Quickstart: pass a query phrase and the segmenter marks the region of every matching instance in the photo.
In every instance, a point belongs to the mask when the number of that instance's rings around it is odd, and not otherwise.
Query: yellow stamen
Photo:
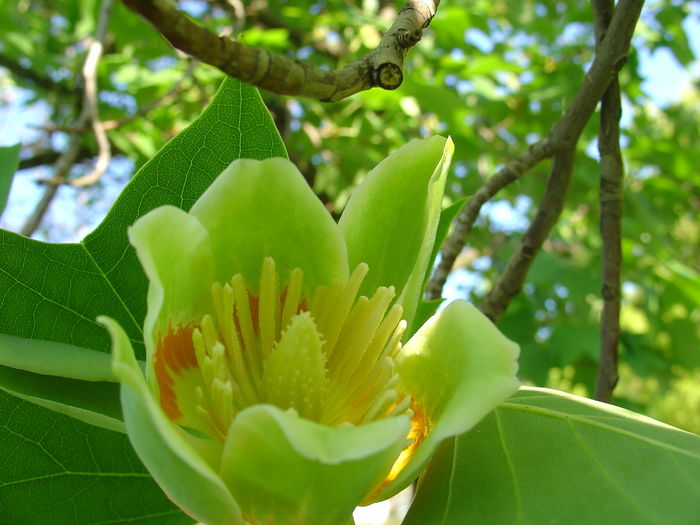
[[[330,358],[334,352],[337,341],[341,331],[355,300],[358,291],[362,281],[368,272],[368,266],[362,262],[352,273],[343,289],[337,304],[332,310],[333,314],[326,325],[319,325],[326,338],[326,354]],[[332,309],[328,308],[325,310],[329,311]]]
[[[243,407],[253,404],[258,397],[251,375],[252,371],[245,362],[241,345],[239,341],[239,335],[234,322],[234,292],[228,283],[222,287],[218,282],[212,286],[212,295],[217,317],[217,323],[220,329],[224,345],[227,351],[229,369],[236,385],[240,388]]]
[[[295,268],[290,274],[281,320],[276,335],[277,341],[281,335],[281,331],[286,329],[291,319],[297,312],[303,289],[303,273],[299,268]]]
[[[244,344],[244,356],[258,395],[263,390],[260,388],[262,375],[261,362],[258,353],[258,348],[253,321],[251,315],[249,297],[243,278],[241,274],[236,274],[231,281],[231,285],[234,292],[235,302],[236,317],[239,323],[240,331]]]
[[[275,270],[275,262],[269,257],[265,257],[263,262],[260,283],[259,310],[259,332],[263,357],[265,360],[269,357],[275,340],[276,324],[279,324],[279,312],[280,304],[277,283],[277,274]]]
[[[394,295],[393,289],[383,288],[377,290],[371,300],[367,304],[366,313],[358,322],[357,332],[352,343],[352,349],[342,353],[342,357],[336,365],[339,370],[338,377],[338,388],[343,388],[357,378],[356,372],[359,364],[369,348],[370,344],[374,338],[386,310]]]

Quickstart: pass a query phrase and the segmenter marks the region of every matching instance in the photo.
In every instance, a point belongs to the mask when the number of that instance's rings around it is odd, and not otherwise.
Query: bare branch
[[[619,70],[625,63],[631,38],[643,4],[643,0],[620,0],[614,12],[610,27],[600,45],[597,54],[578,91],[563,116],[552,128],[547,137],[529,147],[525,152],[510,162],[500,171],[483,185],[467,203],[456,220],[455,227],[446,240],[441,250],[441,260],[428,285],[426,294],[428,299],[440,298],[444,284],[457,256],[467,241],[468,236],[483,204],[491,198],[501,189],[526,173],[543,159],[562,154],[566,157],[572,144],[576,144],[582,131],[606,89]],[[500,309],[495,304],[488,307],[495,312]],[[503,301],[511,294],[499,295]],[[560,159],[557,171],[561,171],[562,159]]]
[[[96,93],[92,94],[95,98],[91,101],[88,92],[88,83],[93,82],[98,62],[101,55],[106,35],[107,25],[111,12],[113,0],[103,0],[100,10],[95,37],[90,44],[83,68],[83,72],[86,82],[86,88],[81,111],[77,118],[70,135],[67,148],[59,157],[54,167],[54,180],[65,182],[71,167],[79,154],[87,125],[91,121],[93,113],[91,105],[96,101]],[[53,199],[57,193],[58,185],[50,185],[46,189],[40,201],[30,216],[20,230],[21,235],[29,236],[38,228]]]
[[[574,143],[564,150],[558,151],[555,155],[546,190],[542,198],[535,217],[516,247],[500,277],[478,308],[495,323],[502,316],[511,300],[520,292],[526,276],[535,257],[562,212],[573,168],[576,144]]]
[[[71,181],[71,186],[81,187],[95,183],[107,169],[111,156],[110,144],[102,123],[99,118],[97,98],[98,94],[96,76],[98,63],[103,51],[103,42],[98,39],[94,39],[89,42],[87,56],[82,71],[85,82],[85,101],[89,114],[89,118],[98,147],[98,157],[95,166],[90,173]]]
[[[402,68],[406,51],[421,39],[423,30],[433,18],[440,0],[409,0],[403,5],[390,29],[382,38],[377,48],[358,60],[337,71],[326,71],[306,61],[293,60],[267,51],[244,45],[226,36],[220,36],[196,24],[178,10],[170,0],[123,0],[125,5],[145,18],[176,48],[242,81],[280,95],[302,96],[332,102],[341,100],[358,92],[372,88],[396,89],[403,80]]]
[[[615,77],[601,99],[600,126],[598,145],[600,156],[600,227],[602,245],[602,286],[603,308],[600,324],[600,354],[595,389],[595,399],[609,403],[618,379],[617,369],[620,328],[619,322],[620,308],[620,274],[622,261],[621,242],[621,227],[624,172],[619,140],[621,108],[619,80]],[[613,7],[613,0],[593,0],[592,4],[596,26],[596,36],[598,41],[602,40],[611,18]]]
[[[38,153],[31,157],[25,159],[21,159],[18,167],[18,171],[25,170],[54,163],[57,161],[61,154],[59,151],[49,150]]]

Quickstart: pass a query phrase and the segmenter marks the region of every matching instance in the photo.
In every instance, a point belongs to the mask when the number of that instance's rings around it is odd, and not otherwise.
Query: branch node
[[[396,38],[399,44],[403,48],[409,48],[417,44],[421,40],[422,36],[422,31],[416,28],[415,30],[409,31],[404,29],[397,31]]]
[[[403,78],[401,69],[398,65],[391,63],[384,63],[375,68],[373,68],[371,72],[373,85],[380,87],[387,90],[393,90],[397,88],[401,85]]]

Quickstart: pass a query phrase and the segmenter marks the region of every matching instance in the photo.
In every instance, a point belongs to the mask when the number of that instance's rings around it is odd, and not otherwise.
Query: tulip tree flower
[[[208,525],[263,524],[347,524],[356,505],[391,497],[416,478],[442,440],[465,432],[519,387],[515,378],[518,349],[470,304],[457,300],[432,317],[404,344],[404,333],[414,314],[433,246],[452,143],[447,139],[436,137],[407,144],[371,171],[349,201],[337,225],[291,162],[280,158],[234,161],[201,196],[188,213],[171,206],[159,207],[139,219],[127,232],[150,282],[144,332],[147,359],[144,377],[125,332],[111,319],[101,318],[113,337],[113,370],[120,380],[125,426],[136,452],[167,495],[190,516]]]

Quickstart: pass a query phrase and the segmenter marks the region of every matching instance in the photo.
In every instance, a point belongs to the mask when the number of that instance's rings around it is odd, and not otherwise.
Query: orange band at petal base
[[[193,325],[178,326],[174,329],[170,325],[166,334],[158,338],[154,359],[154,370],[159,390],[161,407],[167,416],[172,420],[177,420],[183,416],[178,405],[174,385],[173,375],[180,375],[184,370],[198,366],[192,341]]]

